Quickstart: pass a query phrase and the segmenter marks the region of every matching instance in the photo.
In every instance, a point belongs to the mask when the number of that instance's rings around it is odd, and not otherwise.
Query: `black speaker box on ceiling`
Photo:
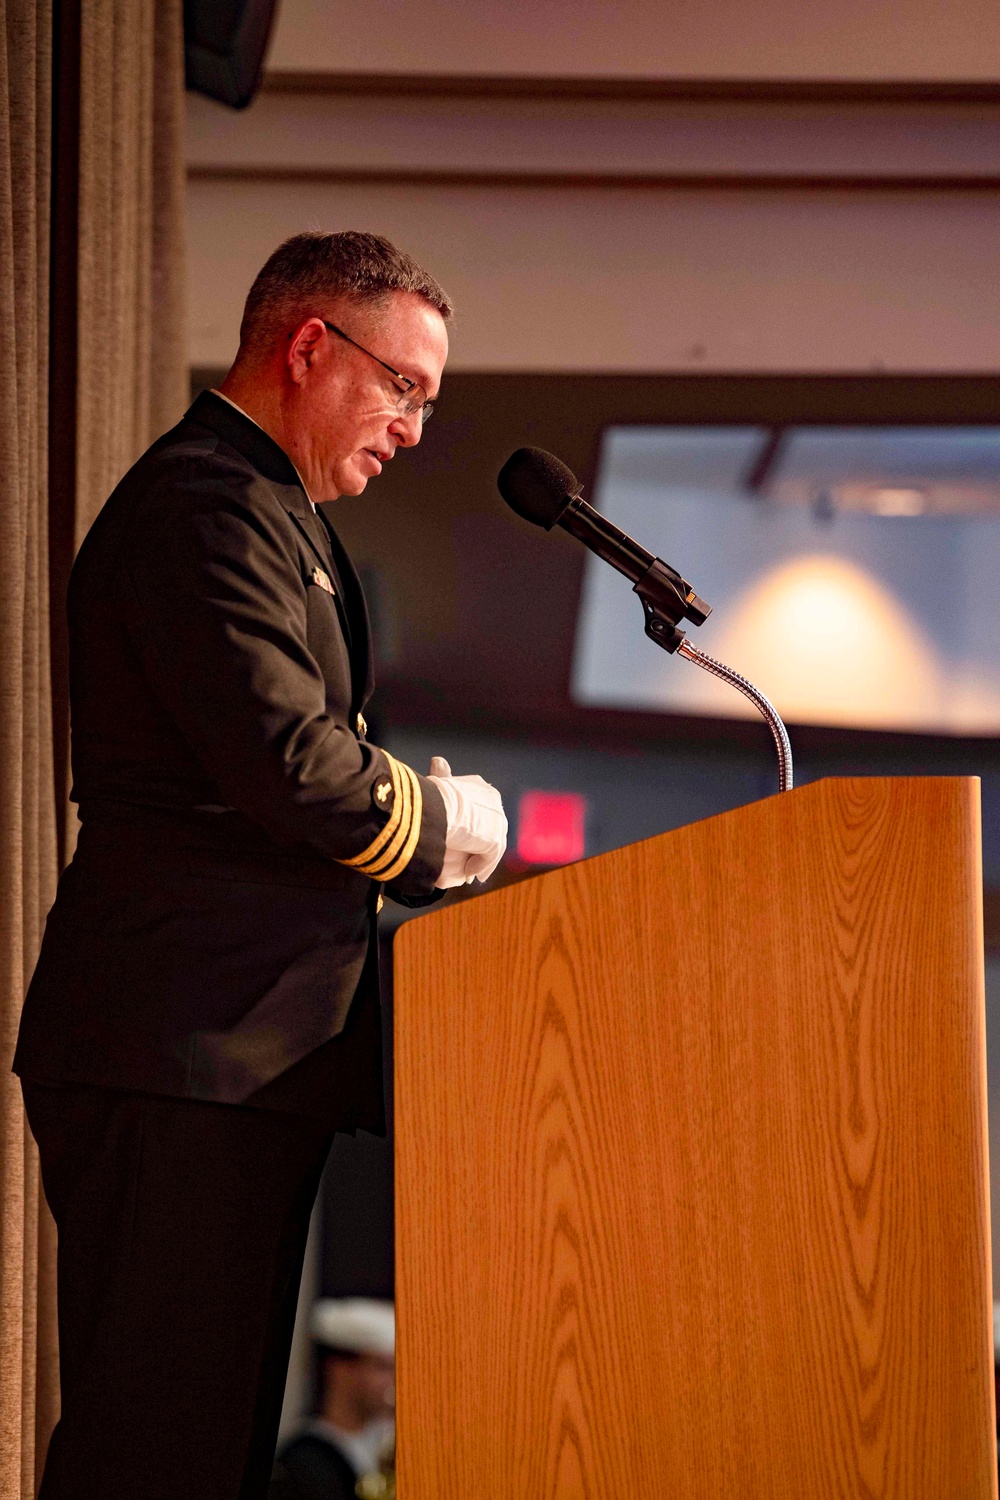
[[[184,26],[186,87],[235,108],[243,108],[249,104],[260,86],[264,56],[278,0],[184,0]]]

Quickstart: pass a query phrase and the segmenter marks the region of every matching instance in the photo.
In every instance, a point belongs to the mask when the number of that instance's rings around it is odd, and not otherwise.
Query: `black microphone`
[[[654,556],[580,497],[582,486],[570,469],[552,454],[538,448],[521,448],[511,455],[499,473],[497,483],[501,496],[520,517],[549,531],[556,523],[631,580],[647,614],[647,633],[668,649],[676,649],[685,636],[674,628],[682,618],[699,627],[711,613],[711,607],[698,597],[689,583],[667,563]]]

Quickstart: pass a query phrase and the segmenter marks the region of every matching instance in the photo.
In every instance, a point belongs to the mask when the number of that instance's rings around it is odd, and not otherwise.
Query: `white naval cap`
[[[362,1298],[322,1299],[313,1304],[310,1322],[310,1332],[315,1342],[336,1349],[392,1357],[395,1351],[395,1330],[394,1307],[393,1302]]]

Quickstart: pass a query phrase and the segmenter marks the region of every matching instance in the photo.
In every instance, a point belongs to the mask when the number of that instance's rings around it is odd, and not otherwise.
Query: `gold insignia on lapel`
[[[333,597],[336,592],[330,578],[324,570],[317,566],[312,569],[310,577],[312,582],[317,585]]]
[[[362,713],[359,712],[356,717],[356,727],[357,733],[360,738],[365,738],[367,733],[367,723]]]

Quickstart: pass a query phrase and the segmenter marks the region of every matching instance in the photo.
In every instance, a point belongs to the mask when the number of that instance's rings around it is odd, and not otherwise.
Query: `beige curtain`
[[[178,419],[187,404],[187,369],[183,327],[184,85],[182,0],[83,0],[81,35],[76,532],[77,546],[115,483],[146,447]]]
[[[40,1193],[36,1151],[25,1126],[19,1088],[9,1069],[25,983],[35,960],[45,914],[53,896],[57,869],[48,652],[47,479],[49,219],[51,120],[51,0],[2,0],[3,23],[0,39],[0,439],[0,943],[0,1389],[0,1496],[5,1500],[34,1495],[36,1475],[55,1413],[56,1382],[53,1299],[53,1233]]]
[[[67,768],[53,766],[53,708],[50,675],[48,492],[47,483],[52,30],[52,0],[0,0],[0,420],[0,1004],[0,1500],[32,1500],[59,1405],[54,1284],[55,1234],[40,1191],[36,1151],[26,1129],[18,1084],[9,1071],[24,991],[34,963],[58,870],[56,811]],[[79,64],[80,108],[77,173],[75,261],[57,272],[75,278],[78,340],[73,419],[67,424],[74,477],[72,516],[59,522],[76,548],[110,490],[135,457],[184,410],[187,384],[182,310],[184,153],[182,0],[82,0],[78,51],[63,66]],[[63,853],[72,848],[72,826]]]
[[[185,194],[183,0],[82,0],[79,45],[78,225],[76,275],[77,364],[74,413],[75,443],[71,541],[74,554],[112,488],[146,447],[177,420],[186,407],[189,384],[184,325],[184,198]],[[78,826],[69,793],[68,739],[64,721],[58,735],[63,864],[72,856]],[[65,661],[63,642],[56,642],[60,664]]]

